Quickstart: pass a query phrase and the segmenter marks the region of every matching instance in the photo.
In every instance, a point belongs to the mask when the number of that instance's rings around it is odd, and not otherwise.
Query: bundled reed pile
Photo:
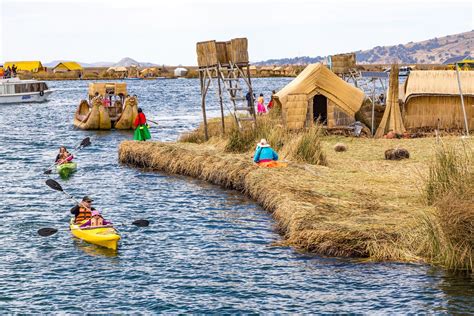
[[[402,134],[406,131],[401,115],[399,104],[399,82],[398,78],[399,70],[397,63],[391,66],[388,92],[387,93],[387,97],[386,106],[382,120],[374,136],[377,138],[383,137],[386,133],[390,131],[398,134]]]
[[[331,69],[334,73],[339,74],[344,74],[348,73],[351,68],[355,68],[356,66],[356,54],[354,53],[347,53],[345,54],[341,54],[333,55],[329,58],[331,58]]]
[[[230,61],[236,64],[246,64],[249,62],[248,51],[248,42],[246,38],[236,38],[226,42],[218,42],[214,40],[201,42],[198,42],[196,46],[196,50],[199,67],[205,67],[214,66],[219,63],[223,65],[229,64]]]

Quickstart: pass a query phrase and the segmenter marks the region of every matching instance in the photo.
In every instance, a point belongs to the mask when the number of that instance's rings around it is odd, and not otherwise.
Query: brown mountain
[[[467,32],[431,39],[419,42],[411,42],[404,44],[389,46],[379,46],[366,50],[360,50],[355,52],[357,56],[357,63],[362,64],[389,64],[395,61],[406,64],[414,63],[429,64],[441,64],[445,62],[449,59],[474,55],[474,31]],[[308,64],[324,60],[324,56],[317,56],[315,57],[305,56],[299,57],[275,59],[253,63],[256,65],[275,64]]]

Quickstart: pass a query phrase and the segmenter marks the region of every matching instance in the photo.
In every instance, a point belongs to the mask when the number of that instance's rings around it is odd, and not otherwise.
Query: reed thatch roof
[[[61,62],[56,65],[53,69],[53,72],[64,71],[82,71],[83,69],[83,67],[79,64],[76,62],[70,61],[68,62]]]
[[[3,68],[6,69],[9,67],[11,68],[14,64],[16,66],[18,71],[24,71],[37,72],[43,70],[44,68],[41,62],[39,61],[12,61],[10,62],[5,62]]]
[[[351,85],[343,80],[321,63],[309,64],[293,81],[292,81],[281,90],[275,94],[274,99],[284,107],[288,100],[288,95],[293,94],[305,95],[309,98],[317,94],[321,94],[325,96],[337,105],[344,112],[352,116],[359,110],[365,97],[363,91]]]
[[[109,67],[107,70],[107,72],[127,72],[127,68],[122,66],[115,66],[113,67]]]
[[[459,89],[457,80],[456,71],[448,71],[444,70],[438,71],[434,70],[432,71],[412,71],[405,83],[404,88],[404,97],[403,101],[406,102],[411,98],[418,96],[452,96],[459,95]],[[474,71],[459,71],[463,95],[468,96],[474,96]]]

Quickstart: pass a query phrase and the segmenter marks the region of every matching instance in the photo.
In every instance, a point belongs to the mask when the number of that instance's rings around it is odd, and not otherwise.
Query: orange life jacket
[[[75,219],[75,223],[79,223],[85,220],[89,220],[91,217],[91,211],[88,209],[81,207],[79,208],[79,212],[76,218]]]

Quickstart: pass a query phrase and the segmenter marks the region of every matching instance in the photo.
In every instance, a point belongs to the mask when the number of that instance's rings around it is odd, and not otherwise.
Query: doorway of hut
[[[327,114],[328,116],[327,107],[327,99],[324,95],[316,94],[313,99],[313,120],[315,121],[319,119],[322,124],[326,125],[327,123]]]

